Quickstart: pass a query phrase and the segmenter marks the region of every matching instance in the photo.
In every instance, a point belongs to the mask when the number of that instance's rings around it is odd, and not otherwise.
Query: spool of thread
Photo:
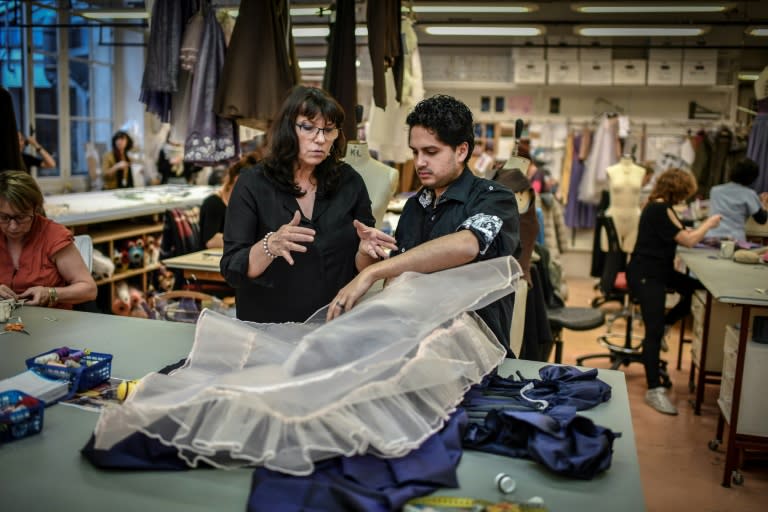
[[[137,385],[137,381],[133,380],[126,380],[119,384],[116,390],[116,398],[119,400],[124,401],[135,389]]]
[[[34,361],[37,364],[48,364],[55,361],[58,361],[59,355],[55,352],[49,352],[51,353],[44,354],[35,358]]]
[[[508,494],[514,492],[516,488],[516,481],[509,476],[508,474],[504,473],[498,473],[495,478],[495,483],[499,491],[505,494]]]

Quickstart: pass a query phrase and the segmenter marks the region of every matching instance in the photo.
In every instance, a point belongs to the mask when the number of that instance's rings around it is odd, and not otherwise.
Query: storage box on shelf
[[[703,332],[704,316],[706,304],[706,291],[700,290],[695,293],[692,300],[693,332],[691,348],[692,363],[691,374],[691,382],[693,382],[695,371],[703,371],[705,375],[719,375],[722,369],[723,359],[723,347],[726,325],[738,322],[740,317],[740,309],[713,300],[710,318],[709,331],[706,342],[706,353],[704,359],[704,365],[702,369],[702,358],[704,342]]]
[[[754,342],[750,339],[747,343],[742,378],[737,433],[742,434],[760,436],[768,435],[768,395],[764,391],[768,382],[768,378],[764,370],[768,364],[768,345]],[[738,346],[739,330],[735,325],[727,325],[726,330],[723,359],[722,380],[718,402],[721,411],[726,421],[731,422],[731,413],[733,402],[733,393],[736,369],[736,359]]]

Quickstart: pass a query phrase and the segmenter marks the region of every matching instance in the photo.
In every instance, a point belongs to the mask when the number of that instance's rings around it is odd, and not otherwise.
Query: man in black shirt
[[[449,96],[439,95],[420,102],[408,116],[409,144],[413,152],[415,169],[422,185],[416,195],[408,200],[398,223],[395,236],[398,246],[397,254],[366,267],[336,295],[329,310],[328,319],[334,318],[350,308],[376,281],[397,276],[407,271],[429,273],[455,267],[476,261],[511,255],[517,258],[520,254],[519,215],[514,194],[498,183],[476,177],[465,165],[474,148],[473,120],[471,111],[465,104]],[[504,346],[509,347],[509,335],[512,311],[512,297],[508,295],[477,312]],[[383,252],[373,248],[369,252],[361,242],[361,250],[366,257],[379,257]]]

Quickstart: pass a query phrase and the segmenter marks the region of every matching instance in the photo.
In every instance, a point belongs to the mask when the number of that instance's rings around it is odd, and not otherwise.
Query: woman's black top
[[[681,229],[669,217],[667,210],[674,211],[670,204],[662,202],[649,202],[643,210],[639,221],[638,236],[627,271],[637,278],[652,278],[665,280],[674,270],[674,260],[677,244],[675,238]]]
[[[353,223],[354,218],[371,227],[375,223],[367,190],[361,177],[351,166],[342,163],[340,187],[330,196],[316,196],[312,220],[302,217],[300,225],[316,230],[315,241],[307,245],[308,252],[292,252],[293,267],[282,257],[276,258],[261,275],[253,279],[247,277],[248,260],[251,247],[258,243],[257,250],[261,250],[261,241],[268,232],[276,231],[291,220],[295,212],[300,209],[296,198],[289,193],[279,190],[265,174],[261,163],[241,171],[228,205],[224,230],[224,252],[221,262],[221,272],[229,284],[236,288],[236,309],[238,319],[266,323],[295,321],[302,322],[318,309],[329,303],[336,293],[356,275],[355,258],[359,242]]]
[[[200,250],[206,249],[206,243],[217,233],[223,233],[224,226],[227,207],[221,197],[217,194],[212,194],[205,199],[200,208]]]

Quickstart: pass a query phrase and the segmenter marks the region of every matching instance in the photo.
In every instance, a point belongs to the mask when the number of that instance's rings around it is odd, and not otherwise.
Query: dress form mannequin
[[[344,161],[355,169],[363,178],[372,203],[372,209],[376,222],[376,227],[381,228],[388,203],[395,193],[398,183],[398,171],[374,159],[370,155],[367,143],[362,141],[348,141]]]
[[[611,217],[616,228],[622,250],[628,254],[632,252],[636,241],[641,210],[640,205],[640,198],[643,181],[646,172],[644,168],[635,164],[629,156],[623,156],[618,163],[606,168],[609,183],[610,201],[606,214]],[[604,231],[601,235],[601,246],[607,251],[608,245],[606,236]]]

